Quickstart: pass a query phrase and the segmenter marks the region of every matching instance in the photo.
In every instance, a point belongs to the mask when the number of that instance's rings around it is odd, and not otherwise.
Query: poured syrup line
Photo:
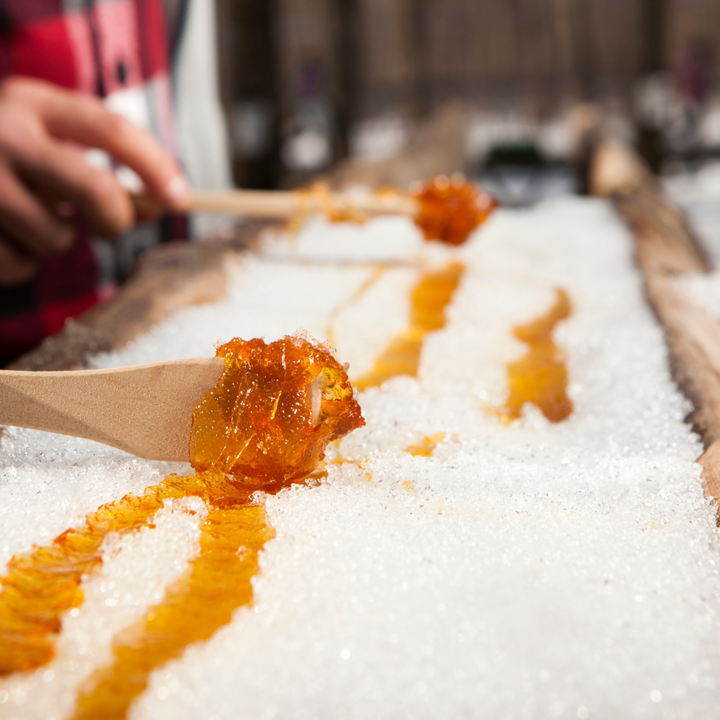
[[[211,505],[217,497],[236,497],[238,501],[248,502],[248,493],[241,493],[221,474],[204,473],[190,476],[168,475],[161,484],[146,489],[142,496],[128,495],[119,500],[102,506],[95,512],[87,515],[83,525],[65,531],[46,546],[36,548],[33,552],[14,556],[9,563],[9,572],[0,582],[0,676],[14,672],[34,669],[49,662],[55,655],[55,642],[60,631],[62,614],[83,603],[83,594],[80,585],[84,577],[98,570],[102,564],[101,545],[109,532],[126,533],[153,526],[151,522],[166,500],[192,496],[199,496]]]
[[[258,570],[258,553],[275,533],[266,520],[264,507],[251,504],[251,491],[240,489],[222,473],[212,471],[191,476],[169,475],[160,485],[148,488],[142,496],[129,495],[88,515],[83,526],[64,532],[47,547],[38,548],[31,554],[14,556],[0,594],[0,668],[3,674],[37,668],[53,659],[55,642],[61,628],[61,617],[67,611],[82,604],[81,580],[102,565],[101,544],[109,532],[125,533],[152,526],[152,519],[167,498],[201,496],[210,508],[201,530],[200,553],[186,573],[167,590],[164,600],[148,612],[146,618],[120,633],[113,643],[114,664],[95,672],[81,696],[74,718],[124,718],[134,698],[144,691],[150,672],[179,656],[188,645],[208,638],[229,621],[234,610],[253,601],[251,579]]]
[[[252,579],[258,569],[258,554],[275,533],[267,521],[264,506],[243,504],[227,507],[211,508],[202,527],[199,555],[185,574],[168,589],[162,602],[150,610],[146,618],[123,631],[113,642],[113,663],[95,672],[87,688],[80,697],[72,720],[123,720],[134,699],[146,689],[150,673],[156,668],[181,655],[187,645],[210,638],[220,628],[228,623],[237,608],[251,604],[253,596]]]
[[[573,411],[573,404],[567,393],[568,376],[565,353],[557,346],[552,337],[556,325],[571,315],[572,309],[568,295],[563,289],[556,289],[556,302],[547,314],[527,324],[517,326],[513,331],[515,336],[529,346],[526,355],[519,360],[508,365],[509,398],[503,407],[492,411],[500,416],[503,421],[508,423],[521,417],[523,407],[527,402],[536,405],[550,422],[557,423],[567,419]]]
[[[128,495],[117,501],[100,507],[95,513],[89,514],[82,526],[65,531],[46,546],[37,548],[32,553],[16,555],[10,561],[7,575],[0,580],[0,675],[37,668],[51,660],[55,655],[54,645],[61,628],[61,617],[67,611],[82,604],[83,596],[80,586],[83,577],[97,570],[102,565],[101,544],[110,531],[124,533],[131,532],[150,525],[156,512],[162,508],[165,499],[179,496],[173,489],[161,485],[147,490],[143,497]]]
[[[335,325],[339,317],[346,309],[360,301],[371,288],[381,279],[388,269],[388,265],[380,265],[374,269],[372,273],[363,282],[350,297],[337,305],[328,316],[326,327],[326,335],[328,343],[333,347],[337,346],[335,334]]]
[[[464,265],[456,261],[434,272],[425,274],[412,291],[410,324],[408,328],[395,337],[377,359],[372,369],[360,378],[354,381],[354,385],[360,390],[380,385],[392,377],[399,375],[409,375],[415,377],[418,371],[422,346],[426,335],[430,332],[441,329],[446,325],[445,310],[458,286],[464,272]]]

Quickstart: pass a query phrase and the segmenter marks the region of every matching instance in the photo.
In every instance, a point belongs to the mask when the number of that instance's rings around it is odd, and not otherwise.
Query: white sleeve
[[[215,5],[213,0],[190,0],[189,6],[173,72],[175,96],[174,100],[179,154],[191,186],[200,189],[224,189],[232,187],[230,153],[225,118],[219,96],[216,21]],[[198,214],[191,218],[191,232],[194,237],[200,236],[227,224],[227,218]]]

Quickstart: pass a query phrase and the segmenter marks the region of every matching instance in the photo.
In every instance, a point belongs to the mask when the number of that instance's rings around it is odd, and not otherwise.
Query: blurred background
[[[571,161],[577,153],[573,131],[589,102],[601,107],[610,132],[635,145],[656,171],[669,174],[690,169],[720,153],[720,88],[717,81],[720,58],[720,0],[216,0],[221,93],[228,122],[235,184],[251,189],[293,186],[350,156],[379,161],[400,151],[417,126],[452,101],[464,102],[469,119],[464,140],[469,171],[492,187],[507,203],[522,204],[540,195],[579,187]]]

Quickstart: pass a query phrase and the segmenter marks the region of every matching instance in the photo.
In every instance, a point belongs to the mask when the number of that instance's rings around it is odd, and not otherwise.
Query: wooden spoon
[[[192,412],[204,395],[216,385],[226,365],[222,359],[213,357],[176,360],[110,369],[52,372],[0,371],[0,424],[30,428],[94,440],[151,460],[188,461]]]

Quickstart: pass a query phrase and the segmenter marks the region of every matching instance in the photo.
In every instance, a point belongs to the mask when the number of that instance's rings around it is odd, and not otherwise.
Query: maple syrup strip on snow
[[[388,269],[387,264],[381,264],[374,268],[370,275],[364,280],[351,296],[344,301],[340,303],[333,309],[328,318],[325,331],[328,343],[333,347],[336,345],[335,324],[338,318],[345,310],[359,302],[365,295],[384,275]]]
[[[253,592],[251,581],[258,570],[258,555],[267,541],[275,536],[267,521],[264,505],[238,505],[211,508],[201,529],[200,552],[185,575],[167,589],[162,603],[150,609],[145,618],[119,633],[113,641],[112,663],[94,672],[89,689],[80,694],[73,720],[123,720],[134,699],[145,690],[150,671],[177,657],[190,644],[208,639],[220,628],[229,622],[235,609],[252,602]]]
[[[66,531],[53,540],[48,546],[36,548],[33,552],[14,556],[9,562],[7,574],[0,582],[0,675],[34,669],[52,660],[55,652],[55,641],[61,629],[61,618],[68,611],[83,604],[83,596],[80,586],[83,576],[91,573],[102,564],[100,548],[107,534],[113,531],[123,533],[134,531],[150,524],[154,515],[173,494],[159,486],[147,490],[143,496],[127,496],[116,502],[105,505],[87,516],[83,525]]]
[[[572,309],[568,295],[563,289],[556,289],[556,303],[545,315],[527,324],[517,326],[512,333],[529,346],[527,353],[520,359],[508,365],[509,396],[503,408],[494,411],[507,423],[517,419],[521,416],[523,407],[527,402],[536,405],[550,422],[557,423],[567,419],[573,411],[573,404],[567,393],[568,376],[565,353],[557,346],[552,337],[556,324],[570,316]]]
[[[389,345],[379,356],[371,370],[354,382],[355,386],[360,390],[380,385],[392,377],[399,375],[417,376],[424,337],[430,332],[441,329],[446,325],[445,310],[451,300],[464,272],[464,265],[458,262],[454,262],[438,270],[425,274],[414,288],[411,297],[411,314],[409,327],[392,339]]]
[[[83,526],[62,533],[49,545],[12,559],[0,593],[0,674],[36,668],[52,659],[63,613],[82,604],[81,579],[101,565],[100,545],[108,532],[130,532],[148,526],[166,499],[199,496],[208,505],[208,514],[201,528],[200,553],[183,576],[167,589],[163,602],[151,609],[146,617],[119,634],[113,642],[111,665],[96,670],[79,699],[74,718],[124,718],[133,700],[145,690],[150,672],[181,654],[188,644],[207,638],[229,621],[234,610],[253,601],[251,579],[258,569],[258,554],[274,532],[267,522],[263,505],[252,501],[255,490],[275,492],[293,482],[302,481],[322,459],[327,444],[365,423],[344,370],[325,346],[317,347],[301,337],[289,337],[267,345],[261,340],[234,340],[218,348],[217,355],[225,359],[226,369],[215,389],[207,394],[194,413],[189,455],[196,474],[184,477],[172,474],[140,496],[129,495],[88,515]],[[320,379],[322,398],[318,417],[314,417],[308,388]]]

